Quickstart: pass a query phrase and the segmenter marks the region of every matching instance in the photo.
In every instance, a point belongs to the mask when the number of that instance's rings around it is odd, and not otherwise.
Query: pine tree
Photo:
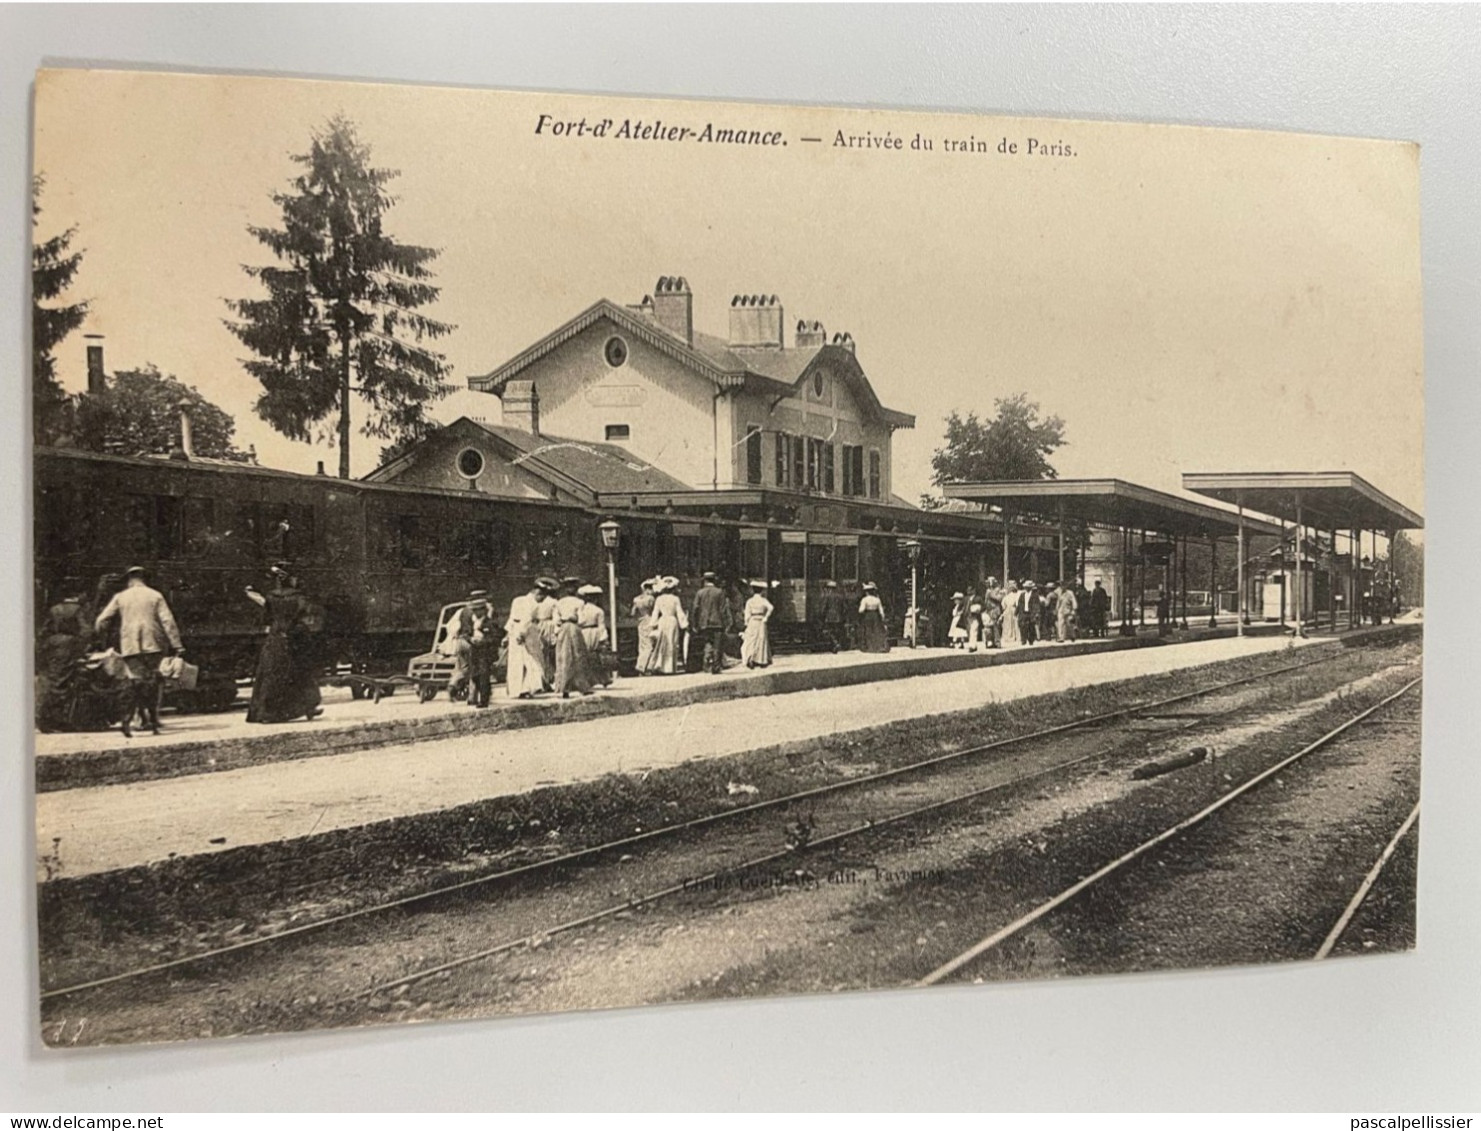
[[[83,252],[70,249],[77,228],[73,227],[47,240],[32,242],[32,318],[33,435],[37,444],[54,444],[69,428],[72,404],[57,379],[53,350],[84,322],[88,309],[88,302],[56,305],[42,305],[56,299],[68,289],[81,264]],[[38,226],[41,212],[40,197],[45,179],[39,175],[33,179],[33,228]]]
[[[237,318],[226,325],[256,356],[242,364],[264,387],[255,407],[258,414],[282,434],[299,441],[316,439],[315,426],[336,415],[340,477],[350,477],[350,416],[352,391],[369,409],[361,432],[397,443],[426,431],[428,406],[449,393],[447,360],[427,345],[455,328],[416,312],[439,296],[427,266],[440,251],[398,243],[383,231],[384,216],[395,202],[385,187],[399,172],[370,165],[370,151],[349,120],[339,115],[313,136],[309,152],[292,157],[302,168],[290,191],[273,194],[282,214],[282,228],[248,227],[251,234],[274,253],[281,265],[243,268],[266,289],[267,298],[227,300]]]

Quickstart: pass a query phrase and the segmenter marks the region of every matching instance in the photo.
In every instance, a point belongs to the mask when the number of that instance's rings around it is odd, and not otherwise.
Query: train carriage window
[[[216,500],[208,497],[193,496],[184,500],[184,532],[186,556],[194,558],[210,556],[217,550],[220,536],[215,523]]]
[[[316,516],[314,506],[307,504],[287,504],[283,518],[289,525],[284,535],[285,557],[291,560],[297,561],[313,555],[317,546]]]
[[[844,545],[840,544],[834,548],[834,578],[839,581],[855,581],[859,580],[858,559],[858,545]]]
[[[424,567],[429,556],[435,556],[435,531],[424,530],[420,515],[402,514],[396,517],[398,539],[399,563],[403,569],[420,569]]]
[[[834,577],[834,567],[835,549],[833,545],[814,542],[809,545],[809,577],[816,582]]]
[[[488,569],[494,567],[496,558],[494,526],[493,522],[472,520],[460,523],[456,534],[453,551],[458,562],[473,568]]]

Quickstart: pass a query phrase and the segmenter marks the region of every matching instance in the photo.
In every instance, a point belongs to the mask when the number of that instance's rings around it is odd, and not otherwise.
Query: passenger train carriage
[[[755,500],[729,500],[723,516],[713,504],[690,497],[604,496],[598,505],[492,496],[474,490],[339,479],[196,458],[130,457],[39,447],[35,457],[35,596],[38,613],[71,592],[91,598],[100,579],[142,563],[175,612],[191,656],[203,669],[200,706],[229,704],[237,680],[251,676],[262,633],[261,610],[243,595],[246,585],[263,586],[268,565],[285,558],[325,612],[323,642],[325,663],[383,675],[405,670],[407,659],[426,650],[442,606],[482,587],[501,611],[539,575],[578,575],[606,587],[607,561],[598,526],[613,517],[622,527],[617,552],[620,653],[630,661],[637,645],[628,610],[642,579],[663,573],[680,577],[687,598],[711,569],[727,583],[760,577],[772,581],[778,638],[784,646],[809,647],[817,637],[811,609],[825,580],[835,580],[846,595],[855,598],[864,579],[879,583],[897,634],[910,597],[909,541],[919,541],[917,582],[924,590],[967,584],[993,559],[984,538],[963,536],[984,526],[982,516],[938,517],[896,506],[866,514],[802,497],[757,491]]]

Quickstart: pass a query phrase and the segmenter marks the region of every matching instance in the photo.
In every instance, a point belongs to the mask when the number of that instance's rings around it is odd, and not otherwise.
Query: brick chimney
[[[737,295],[732,298],[730,312],[730,345],[734,347],[767,348],[783,348],[783,310],[777,295]]]
[[[688,346],[693,346],[692,293],[684,277],[663,277],[658,280],[652,300],[653,316],[658,323]]]
[[[835,333],[832,340],[832,344],[846,350],[851,353],[855,353],[855,342],[850,333],[846,332]]]
[[[87,343],[86,349],[87,367],[87,390],[89,394],[99,394],[105,392],[107,385],[104,367],[103,335],[89,334],[85,336]]]
[[[503,422],[507,426],[521,429],[539,436],[539,397],[533,380],[513,380],[506,383],[501,398],[503,413]]]
[[[799,321],[796,327],[795,348],[800,349],[818,348],[827,344],[826,332],[822,323],[817,321]]]

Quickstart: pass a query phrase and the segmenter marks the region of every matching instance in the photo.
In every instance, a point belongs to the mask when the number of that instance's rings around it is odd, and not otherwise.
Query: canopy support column
[[[1179,565],[1181,592],[1181,628],[1185,631],[1189,629],[1188,616],[1187,552],[1188,548],[1188,536],[1185,532],[1181,537],[1181,543],[1179,551]]]
[[[1058,582],[1063,585],[1065,577],[1065,543],[1066,537],[1064,503],[1061,499],[1058,504]]]
[[[1216,533],[1210,533],[1209,537],[1210,555],[1210,615],[1207,627],[1216,629],[1218,609],[1217,558],[1218,539]]]
[[[1304,534],[1303,515],[1300,497],[1298,494],[1295,498],[1296,525],[1295,530],[1295,586],[1293,592],[1293,605],[1294,635],[1298,638],[1305,638],[1304,613],[1303,571],[1302,566]]]
[[[1237,525],[1237,565],[1236,634],[1240,637],[1244,636],[1244,631],[1247,620],[1247,602],[1245,576],[1246,551],[1243,496],[1242,492],[1237,495],[1238,520]]]
[[[1124,636],[1133,635],[1135,630],[1129,616],[1130,604],[1130,578],[1129,574],[1130,528],[1122,526],[1121,533],[1120,575],[1118,587],[1118,600],[1119,612],[1118,634]]]
[[[1001,512],[1003,523],[1002,576],[1000,580],[1005,587],[1011,575],[1010,570],[1010,513],[1005,509]]]

